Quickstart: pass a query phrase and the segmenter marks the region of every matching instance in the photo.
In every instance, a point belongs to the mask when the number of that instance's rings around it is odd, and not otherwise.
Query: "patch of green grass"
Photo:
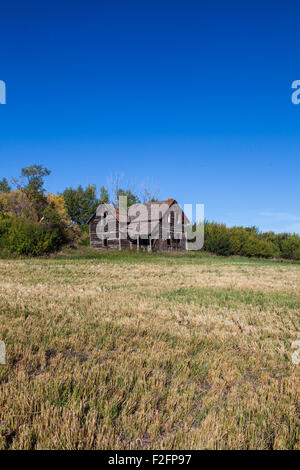
[[[292,265],[300,266],[300,262],[291,260],[255,258],[249,258],[237,256],[226,257],[214,255],[205,251],[170,252],[158,253],[157,252],[149,253],[142,249],[138,252],[135,250],[105,250],[101,251],[85,246],[80,245],[72,247],[67,247],[56,253],[46,256],[33,258],[14,256],[6,252],[0,251],[0,259],[21,259],[30,262],[40,262],[46,260],[50,263],[58,263],[61,265],[67,262],[85,263],[91,261],[98,263],[123,263],[144,264],[181,265],[233,265],[252,265],[271,266],[279,264],[283,266]],[[208,267],[208,272],[212,272]]]
[[[147,251],[141,250],[138,252],[134,250],[108,250],[100,251],[93,248],[82,246],[66,248],[60,252],[43,258],[55,263],[58,262],[61,264],[68,262],[84,263],[91,260],[95,263],[114,263],[118,264],[122,263],[143,264],[155,264],[171,266],[174,265],[203,265],[208,266],[208,270],[211,269],[210,266],[237,265],[245,266],[249,265],[268,266],[280,265],[285,266],[292,265],[300,267],[300,262],[291,260],[275,259],[249,258],[237,256],[227,257],[217,256],[207,252],[203,251],[170,252],[158,253],[157,252],[149,253]],[[37,261],[41,259],[37,257]]]
[[[247,304],[264,309],[272,306],[294,310],[300,310],[300,294],[286,294],[275,292],[269,293],[244,289],[221,288],[219,289],[206,287],[204,288],[183,288],[167,291],[160,294],[156,297],[167,299],[172,302],[187,303],[192,303],[203,307],[207,307],[212,305],[220,307],[235,308],[239,306],[239,304]]]

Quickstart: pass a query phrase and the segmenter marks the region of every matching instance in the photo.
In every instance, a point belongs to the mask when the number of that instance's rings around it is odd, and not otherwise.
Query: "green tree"
[[[79,218],[80,214],[80,201],[79,194],[77,189],[70,188],[66,188],[63,193],[63,196],[65,201],[65,205],[69,216],[74,223],[78,223]]]
[[[44,177],[50,175],[51,171],[45,167],[41,165],[32,165],[21,169],[21,189],[25,190],[26,193],[34,197],[39,194],[39,195],[43,195],[45,191],[43,187],[44,183]],[[25,184],[22,182],[25,180]]]
[[[3,177],[1,181],[0,179],[0,192],[3,193],[9,193],[11,192],[11,188],[8,183],[7,179],[4,176],[4,179]]]
[[[81,225],[86,224],[88,220],[96,211],[99,204],[99,200],[97,197],[97,193],[96,186],[94,185],[88,185],[85,190],[82,191],[81,201]]]
[[[99,204],[99,200],[97,197],[96,185],[88,185],[85,190],[80,184],[77,189],[71,188],[66,188],[63,193],[65,201],[67,211],[69,216],[73,222],[79,225],[85,225],[90,217],[95,213],[97,208]],[[104,192],[101,196],[105,196]]]
[[[107,189],[103,186],[100,189],[100,195],[99,204],[108,203],[109,201],[109,194]]]
[[[138,196],[133,193],[130,189],[125,190],[121,189],[119,189],[118,192],[118,198],[121,196],[127,196],[127,203],[128,207],[130,206],[141,202]]]
[[[45,167],[41,165],[32,165],[21,169],[21,175],[19,179],[14,179],[13,181],[17,188],[24,192],[28,198],[34,205],[38,218],[42,218],[44,209],[47,205],[44,186],[44,177],[49,175],[51,171]]]

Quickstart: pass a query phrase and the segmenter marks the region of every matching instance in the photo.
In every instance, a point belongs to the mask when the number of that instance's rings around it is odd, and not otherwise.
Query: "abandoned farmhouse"
[[[120,250],[124,248],[137,250],[142,249],[149,251],[184,251],[187,249],[186,232],[186,226],[189,222],[187,218],[176,200],[169,199],[165,201],[151,202],[144,204],[135,204],[123,210],[114,208],[111,204],[106,203],[99,206],[96,212],[89,220],[90,246],[102,250],[107,248]]]

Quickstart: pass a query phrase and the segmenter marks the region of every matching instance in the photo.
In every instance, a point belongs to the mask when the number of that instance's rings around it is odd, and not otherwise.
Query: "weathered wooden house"
[[[110,204],[101,204],[94,215],[89,220],[90,246],[100,250],[108,248],[113,249],[120,249],[125,248],[138,250],[141,249],[160,251],[183,251],[187,249],[186,236],[186,226],[189,222],[176,200],[169,199],[165,201],[151,202],[144,204],[136,204],[123,211],[115,208]]]

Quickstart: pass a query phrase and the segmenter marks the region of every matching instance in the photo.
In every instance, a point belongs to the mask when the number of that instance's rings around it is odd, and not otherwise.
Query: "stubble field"
[[[300,366],[292,362],[292,342],[300,338],[300,264],[226,259],[199,254],[167,255],[118,253],[96,254],[88,249],[79,257],[71,251],[52,259],[0,260],[0,340],[6,341],[7,365],[0,365],[0,449],[300,449]]]

